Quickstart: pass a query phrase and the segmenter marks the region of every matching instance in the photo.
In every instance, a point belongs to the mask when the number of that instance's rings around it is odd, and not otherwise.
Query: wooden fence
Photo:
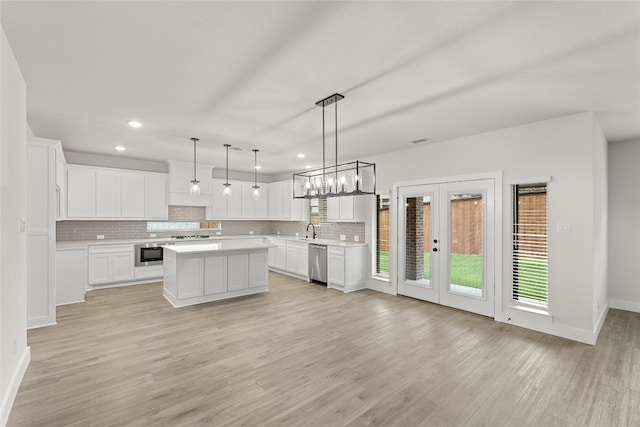
[[[464,199],[452,201],[452,218],[451,239],[452,253],[459,254],[480,254],[482,250],[482,204],[480,199]],[[527,212],[526,217],[521,215],[520,222],[520,227],[526,227],[527,232],[546,236],[546,227],[539,224],[546,224],[546,194],[534,193],[519,195],[519,212]],[[380,209],[378,219],[379,234],[378,239],[379,250],[383,252],[389,252],[389,209]],[[431,251],[430,232],[430,203],[424,203],[423,226],[424,231],[423,242],[425,251]],[[547,238],[541,237],[541,241]]]

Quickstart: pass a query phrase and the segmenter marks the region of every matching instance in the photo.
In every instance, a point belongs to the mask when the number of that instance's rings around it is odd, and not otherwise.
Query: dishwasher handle
[[[313,249],[325,251],[327,250],[327,246],[325,245],[313,244],[309,244],[309,248],[313,248]]]

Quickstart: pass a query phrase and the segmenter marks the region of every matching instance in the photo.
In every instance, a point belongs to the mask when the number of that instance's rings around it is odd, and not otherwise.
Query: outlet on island
[[[345,241],[346,239],[346,235],[342,234],[340,234],[340,239],[341,241]]]

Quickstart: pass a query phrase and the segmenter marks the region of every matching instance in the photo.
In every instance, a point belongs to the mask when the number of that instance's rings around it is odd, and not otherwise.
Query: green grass
[[[459,255],[453,254],[451,258],[451,282],[458,285],[476,288],[482,288],[482,257],[479,255]],[[389,254],[386,252],[380,252],[380,272],[389,273]],[[430,279],[430,253],[424,253],[424,266],[423,279]]]
[[[478,289],[482,288],[482,259],[481,255],[459,255],[453,254],[451,257],[451,282],[458,285],[470,287]],[[519,293],[521,297],[544,301],[547,299],[547,291],[536,292],[532,286],[526,284],[532,282],[539,281],[541,277],[547,278],[547,264],[533,259],[520,259],[520,284],[518,285]],[[380,252],[380,272],[389,273],[389,256],[388,252]],[[424,279],[430,279],[430,253],[424,253]]]

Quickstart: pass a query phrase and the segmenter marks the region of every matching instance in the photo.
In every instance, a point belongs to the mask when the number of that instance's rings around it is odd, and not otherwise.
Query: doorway
[[[475,180],[404,186],[398,187],[398,269],[398,293],[407,296],[488,316],[494,317],[495,231],[495,179],[479,179]]]

